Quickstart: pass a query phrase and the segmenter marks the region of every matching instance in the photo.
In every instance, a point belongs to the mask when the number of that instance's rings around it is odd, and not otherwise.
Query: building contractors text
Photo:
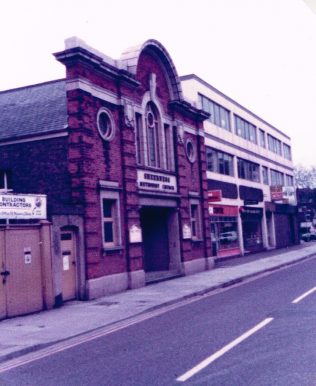
[[[9,194],[0,194],[0,219],[46,219],[47,216],[46,211],[46,196],[42,195],[31,195]]]

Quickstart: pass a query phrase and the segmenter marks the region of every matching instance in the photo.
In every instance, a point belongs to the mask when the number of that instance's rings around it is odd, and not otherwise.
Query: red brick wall
[[[48,216],[59,214],[73,214],[80,213],[82,209],[77,205],[73,205],[71,194],[70,176],[67,169],[67,137],[56,138],[32,142],[18,143],[13,145],[1,146],[0,151],[0,169],[8,170],[11,174],[12,178],[12,187],[15,193],[27,193],[48,194]]]

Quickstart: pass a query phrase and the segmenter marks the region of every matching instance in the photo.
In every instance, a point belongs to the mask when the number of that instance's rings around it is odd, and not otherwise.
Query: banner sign
[[[222,199],[222,191],[220,190],[209,190],[208,193],[208,202],[212,202],[221,201]]]
[[[270,187],[271,197],[271,201],[281,201],[283,198],[283,193],[282,186],[272,186]]]
[[[21,194],[10,194],[0,193],[0,219],[47,219],[47,199],[46,195],[35,195],[29,194],[25,195]]]
[[[137,170],[137,178],[138,188],[144,190],[158,191],[162,192],[171,193],[177,193],[177,182],[175,176],[166,174],[149,171]]]

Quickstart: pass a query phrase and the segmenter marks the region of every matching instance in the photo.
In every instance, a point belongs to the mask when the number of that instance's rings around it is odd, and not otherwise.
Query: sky
[[[77,36],[96,49],[115,59],[127,48],[144,42],[149,39],[156,39],[168,50],[179,75],[195,74],[291,137],[294,164],[306,166],[316,165],[316,0],[118,0],[0,0],[0,32],[1,62],[0,90],[4,90],[65,77],[64,66],[55,60],[52,53],[64,50],[65,38]]]

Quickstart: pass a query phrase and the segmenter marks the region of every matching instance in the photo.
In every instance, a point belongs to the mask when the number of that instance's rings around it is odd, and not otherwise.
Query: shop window
[[[237,248],[239,247],[238,230],[237,221],[237,217],[227,216],[212,216],[211,219],[212,226],[214,230],[214,240],[218,243],[217,247],[219,251]]]
[[[120,218],[119,211],[119,204],[118,193],[114,192],[104,192],[101,194],[102,216],[102,228],[103,244],[104,248],[108,248],[119,247],[121,244]]]
[[[201,235],[201,221],[200,210],[200,206],[198,201],[194,201],[190,203],[190,215],[191,225],[192,239],[194,240],[198,240],[202,238]]]

